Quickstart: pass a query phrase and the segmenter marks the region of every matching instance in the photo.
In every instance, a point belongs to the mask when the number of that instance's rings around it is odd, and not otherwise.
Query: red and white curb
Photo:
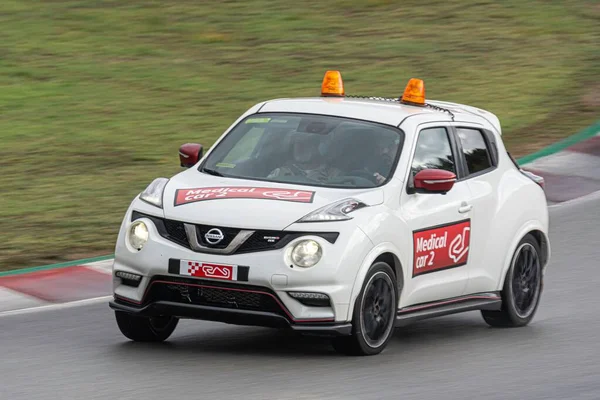
[[[522,168],[541,176],[545,179],[545,191],[549,204],[559,204],[589,195],[600,190],[600,131],[595,136],[566,148],[559,152],[542,157],[524,165]]]
[[[94,299],[100,300],[109,300],[112,289],[112,259],[85,264],[46,269],[20,274],[0,276],[0,316],[26,310],[51,308],[56,305],[75,304]]]

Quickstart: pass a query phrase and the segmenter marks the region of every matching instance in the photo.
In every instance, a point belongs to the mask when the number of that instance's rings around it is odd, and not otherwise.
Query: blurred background
[[[600,107],[600,3],[596,1],[443,1],[339,0],[319,1],[259,0],[231,1],[1,0],[0,11],[0,270],[45,264],[111,254],[123,214],[134,196],[157,176],[170,176],[180,171],[177,153],[180,144],[197,141],[208,148],[241,113],[257,102],[277,97],[318,96],[324,72],[329,69],[341,70],[347,94],[399,97],[410,77],[424,78],[427,98],[465,103],[493,111],[501,120],[508,149],[517,159],[578,131],[596,121]]]

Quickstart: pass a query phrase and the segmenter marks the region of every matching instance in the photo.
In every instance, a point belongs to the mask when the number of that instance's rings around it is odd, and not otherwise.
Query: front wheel
[[[371,266],[360,293],[355,302],[352,321],[352,335],[334,338],[332,344],[335,350],[343,354],[360,356],[380,354],[387,345],[393,334],[397,307],[398,292],[394,273],[391,267],[386,262],[377,262]]]
[[[485,322],[494,327],[518,327],[527,325],[533,318],[538,308],[543,286],[542,267],[540,257],[541,252],[539,244],[533,236],[528,234],[521,240],[513,256],[510,268],[507,272],[502,292],[502,309],[497,311],[483,310],[481,312]]]
[[[142,317],[119,311],[115,311],[115,315],[118,326],[123,335],[131,340],[141,342],[161,342],[167,339],[174,331],[178,323],[179,319],[175,317],[166,316],[156,317]]]

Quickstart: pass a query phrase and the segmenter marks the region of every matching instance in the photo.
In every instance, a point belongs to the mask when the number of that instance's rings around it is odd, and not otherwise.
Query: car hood
[[[281,230],[314,210],[337,201],[350,197],[358,199],[370,206],[381,204],[384,199],[382,188],[361,189],[337,189],[249,180],[219,177],[203,174],[195,170],[188,170],[173,177],[166,186],[163,196],[163,205],[165,218],[200,224],[254,229]]]

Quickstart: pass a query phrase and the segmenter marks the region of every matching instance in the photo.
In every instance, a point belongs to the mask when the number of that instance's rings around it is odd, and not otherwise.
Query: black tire
[[[543,280],[541,260],[541,250],[537,241],[531,234],[527,234],[520,242],[516,249],[507,272],[501,294],[502,300],[502,309],[497,311],[482,310],[481,314],[486,323],[493,327],[521,327],[527,325],[534,318],[540,301],[543,288]]]
[[[393,335],[397,310],[398,289],[394,272],[390,265],[384,262],[376,262],[371,267],[365,278],[362,289],[355,301],[352,322],[352,332],[350,336],[337,337],[332,340],[332,346],[338,352],[346,355],[359,356],[375,355],[381,353],[385,348]],[[380,336],[372,328],[373,322],[377,322],[376,326],[380,324]]]
[[[173,332],[178,324],[179,319],[175,317],[142,317],[119,311],[115,311],[115,315],[118,326],[123,335],[133,341],[142,342],[161,342],[167,339]]]

